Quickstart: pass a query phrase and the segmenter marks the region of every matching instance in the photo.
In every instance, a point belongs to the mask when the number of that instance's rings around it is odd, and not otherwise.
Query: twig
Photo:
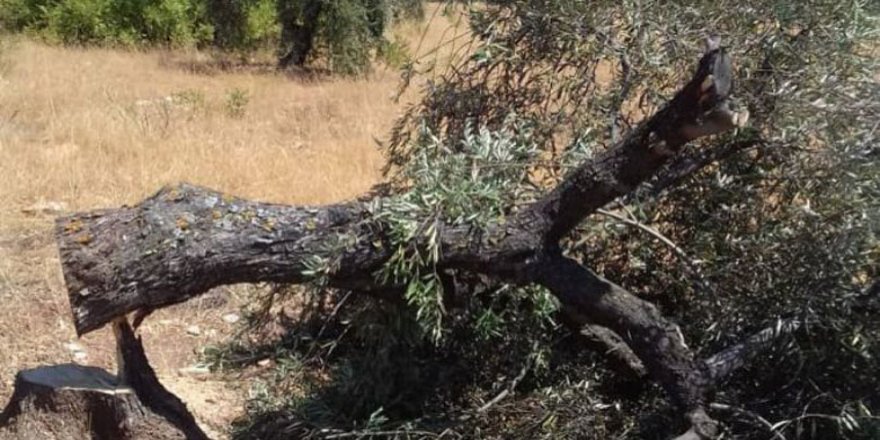
[[[778,431],[793,423],[808,419],[819,419],[828,420],[839,424],[844,417],[830,414],[812,413],[808,413],[791,419],[781,421],[771,426],[774,431]],[[854,420],[880,420],[880,416],[867,415],[865,416],[857,416],[849,415],[850,418]]]
[[[314,353],[317,348],[319,340],[326,330],[330,322],[334,319],[348,299],[354,291],[349,290],[335,306],[330,315],[327,316],[318,332],[314,338],[313,342],[308,352],[304,357],[304,359],[309,359]],[[338,339],[333,344],[334,348]],[[346,332],[339,336],[341,338]]]
[[[521,380],[523,380],[526,375],[531,368],[534,361],[534,355],[531,355],[524,364],[518,375],[509,383],[508,387],[491,400],[482,406],[477,411],[477,413],[483,413],[512,393]],[[533,344],[532,353],[537,349],[537,343]]]
[[[766,328],[740,343],[727,348],[706,359],[704,362],[712,379],[717,382],[742,366],[755,356],[771,346],[781,336],[789,334],[801,328],[805,323],[797,319],[785,320],[779,319],[775,326]]]
[[[688,256],[686,252],[682,249],[670,239],[655,229],[631,218],[625,217],[615,213],[601,209],[595,211],[600,214],[614,219],[628,225],[633,226],[645,232],[654,237],[669,247],[679,258],[686,266],[691,273],[696,277],[703,288],[710,292],[714,290],[711,285],[704,278],[697,264]]]
[[[787,440],[786,437],[776,430],[773,424],[763,417],[756,413],[741,408],[719,403],[711,403],[710,408],[721,411],[731,412],[755,420],[768,429],[768,430],[777,440]]]
[[[344,432],[328,435],[322,438],[329,439],[358,438],[380,436],[388,437],[405,436],[411,436],[415,435],[424,438],[438,438],[441,436],[433,432],[425,431],[412,431],[401,429],[399,430],[373,431],[368,430]],[[328,431],[322,431],[323,433]]]
[[[530,356],[524,364],[517,376],[510,382],[506,388],[489,401],[474,411],[477,415],[485,413],[487,411],[493,406],[507,397],[513,392],[520,381],[524,379],[533,364],[534,356]],[[459,417],[459,421],[466,421],[468,420],[473,416],[470,414],[465,414]],[[533,352],[538,347],[536,343],[533,347]]]

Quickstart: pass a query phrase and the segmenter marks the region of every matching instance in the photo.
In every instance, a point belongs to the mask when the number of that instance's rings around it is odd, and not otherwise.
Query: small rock
[[[189,335],[196,336],[200,335],[201,333],[199,326],[195,325],[191,325],[186,328],[186,331]]]
[[[63,345],[71,352],[81,352],[85,351],[84,349],[79,343],[75,342],[70,342]]]
[[[239,321],[240,320],[240,316],[236,313],[230,313],[223,315],[222,319],[227,323],[229,324],[233,324]]]
[[[181,376],[202,376],[210,374],[210,371],[208,367],[200,365],[191,366],[179,369],[178,372]]]
[[[272,360],[267,358],[268,359],[263,359],[257,362],[257,365],[261,367],[265,367],[269,366],[272,362]]]
[[[79,343],[75,342],[70,342],[63,345],[70,352],[74,362],[78,363],[82,363],[86,361],[88,356],[84,348]]]

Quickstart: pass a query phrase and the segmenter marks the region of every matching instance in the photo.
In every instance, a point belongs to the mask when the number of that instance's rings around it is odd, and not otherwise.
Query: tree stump
[[[0,438],[5,439],[118,439],[153,438],[170,439],[186,438],[162,418],[149,411],[142,403],[132,388],[118,385],[116,377],[101,369],[71,364],[64,364],[25,370],[18,373],[12,398],[0,417]]]
[[[21,371],[17,374],[13,396],[0,416],[0,439],[51,440],[132,440],[136,439],[179,440],[204,440],[208,439],[182,401],[162,386],[146,359],[140,338],[136,338],[126,320],[118,320],[113,323],[118,345],[120,374],[116,376],[100,368],[70,364],[47,366]]]

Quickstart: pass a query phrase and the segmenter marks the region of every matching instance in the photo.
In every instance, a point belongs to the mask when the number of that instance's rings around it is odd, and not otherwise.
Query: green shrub
[[[47,35],[68,44],[77,43],[94,43],[104,41],[112,37],[113,29],[108,20],[112,4],[111,0],[64,0],[47,10]]]
[[[50,40],[70,44],[114,44],[131,45],[196,46],[211,44],[224,50],[253,50],[270,47],[278,48],[282,55],[297,52],[296,56],[282,58],[282,65],[293,64],[301,66],[319,60],[332,70],[345,74],[360,74],[369,69],[374,52],[393,65],[403,64],[405,57],[400,44],[385,40],[384,33],[389,21],[422,15],[420,0],[393,1],[379,0],[127,0],[0,0],[0,27],[12,31],[34,31]]]
[[[233,118],[242,118],[245,114],[247,105],[249,102],[250,98],[246,90],[244,90],[237,88],[233,88],[226,93],[225,108],[227,115]]]
[[[252,3],[247,11],[246,18],[247,22],[246,25],[247,47],[267,47],[277,45],[280,37],[280,25],[276,13],[274,0],[257,0]]]
[[[25,29],[31,26],[41,28],[45,27],[46,17],[44,13],[45,9],[51,5],[58,3],[58,0],[0,0],[0,28],[7,30],[16,31]]]
[[[143,30],[147,41],[178,46],[190,46],[200,42],[208,35],[204,30],[204,25],[199,22],[198,10],[195,3],[188,0],[161,0],[147,5],[143,10]]]

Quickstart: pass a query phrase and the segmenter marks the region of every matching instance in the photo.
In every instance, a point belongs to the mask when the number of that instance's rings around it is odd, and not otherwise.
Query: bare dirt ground
[[[381,178],[382,156],[373,139],[384,136],[404,106],[390,99],[398,84],[397,73],[381,67],[367,79],[318,78],[298,79],[282,74],[242,70],[203,72],[182,66],[199,64],[205,55],[191,52],[129,51],[53,47],[18,37],[0,39],[0,405],[9,399],[16,371],[41,365],[74,362],[114,369],[113,337],[106,328],[77,339],[74,331],[52,232],[53,219],[63,213],[134,204],[166,184],[187,181],[246,197],[284,203],[322,203],[351,198],[365,191]],[[148,354],[163,383],[185,401],[207,430],[222,439],[232,421],[242,413],[249,385],[246,379],[180,372],[197,362],[199,350],[228,336],[236,327],[222,318],[237,311],[248,299],[244,288],[221,288],[202,298],[152,314],[141,327]],[[429,21],[427,32],[414,25],[400,31],[416,47],[429,48],[461,31],[447,19]]]

